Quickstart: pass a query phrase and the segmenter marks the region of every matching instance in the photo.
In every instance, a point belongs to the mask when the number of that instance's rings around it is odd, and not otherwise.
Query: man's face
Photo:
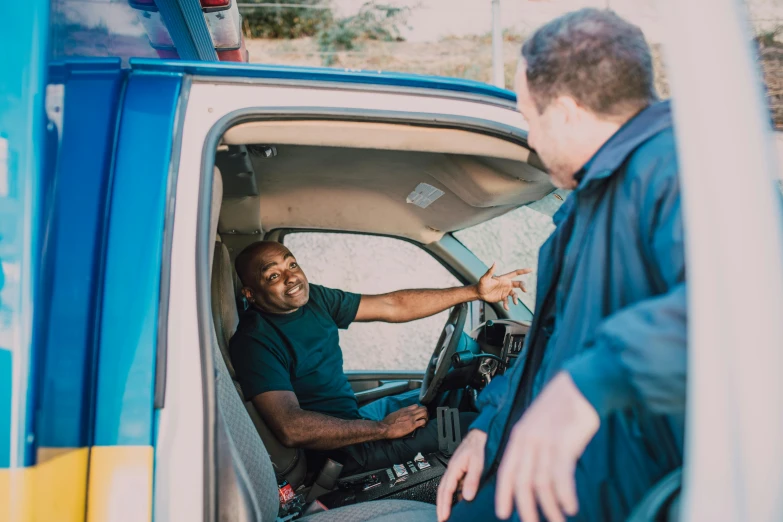
[[[255,261],[255,269],[256,279],[243,289],[243,294],[253,303],[264,311],[272,313],[288,313],[293,312],[306,304],[309,299],[309,284],[305,274],[290,251],[282,245],[271,245],[257,254]]]
[[[573,189],[577,185],[573,175],[583,166],[575,154],[579,148],[575,146],[573,138],[579,131],[573,117],[569,112],[570,107],[560,99],[553,100],[541,114],[528,89],[526,74],[526,64],[523,59],[519,65],[515,81],[515,88],[517,96],[517,107],[529,124],[528,142],[538,155],[549,171],[553,184],[559,188]]]

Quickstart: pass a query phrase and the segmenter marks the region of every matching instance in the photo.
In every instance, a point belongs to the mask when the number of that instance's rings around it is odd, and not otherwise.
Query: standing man
[[[537,522],[542,515],[551,522],[568,520],[623,521],[645,492],[666,474],[681,465],[682,451],[686,339],[686,290],[684,248],[677,162],[669,103],[656,101],[651,53],[640,29],[607,10],[585,9],[562,16],[539,29],[524,45],[516,80],[518,107],[529,123],[529,142],[544,162],[555,185],[574,190],[554,218],[557,228],[540,250],[536,311],[525,345],[526,358],[503,377],[494,380],[480,397],[482,410],[451,461],[438,493],[438,520],[485,520],[510,518]],[[452,508],[452,496],[461,486],[462,501]]]

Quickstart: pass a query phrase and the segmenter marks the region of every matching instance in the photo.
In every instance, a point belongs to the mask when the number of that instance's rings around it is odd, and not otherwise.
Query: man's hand
[[[480,299],[489,303],[493,303],[502,302],[505,309],[509,311],[509,297],[516,306],[518,301],[518,297],[514,290],[518,288],[525,292],[527,292],[523,282],[514,280],[513,278],[533,272],[530,268],[519,269],[500,276],[494,276],[494,272],[497,264],[493,263],[489,270],[482,276],[477,285],[478,294]]]
[[[389,439],[395,439],[403,437],[409,434],[418,428],[426,425],[428,418],[427,408],[419,405],[412,405],[394,412],[385,417],[380,423],[385,426],[384,434],[384,438]]]
[[[524,522],[538,522],[537,503],[549,522],[561,522],[565,520],[564,513],[571,516],[577,513],[578,505],[574,477],[575,466],[586,446],[595,434],[600,424],[598,414],[576,387],[568,373],[560,372],[545,388],[512,430],[497,476],[496,502],[496,515],[502,519],[510,518],[515,503],[520,517]]]
[[[452,498],[457,489],[461,487],[463,498],[469,501],[473,500],[477,492],[484,464],[484,456],[487,434],[476,429],[470,431],[450,459],[446,472],[442,478],[437,492],[437,514],[439,522],[446,521],[450,515],[452,503]]]

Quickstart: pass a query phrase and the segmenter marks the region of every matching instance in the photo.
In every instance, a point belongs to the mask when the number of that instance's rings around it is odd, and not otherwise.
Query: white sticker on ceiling
[[[426,183],[420,183],[408,196],[406,200],[407,203],[413,204],[421,208],[426,208],[436,200],[445,194],[443,191],[433,186]]]

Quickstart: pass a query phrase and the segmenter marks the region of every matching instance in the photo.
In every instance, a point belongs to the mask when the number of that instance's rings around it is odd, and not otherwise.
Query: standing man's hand
[[[384,428],[384,439],[395,439],[403,437],[411,433],[416,429],[426,425],[428,418],[428,413],[426,407],[418,405],[412,405],[391,413],[384,418],[380,423]]]
[[[585,448],[598,429],[600,422],[598,414],[577,388],[568,373],[560,372],[545,388],[512,430],[497,476],[496,499],[496,515],[502,519],[510,518],[515,503],[520,517],[524,522],[538,522],[538,504],[549,522],[561,522],[565,520],[564,513],[571,516],[577,514],[578,506],[574,476],[575,467]]]
[[[484,455],[487,437],[486,433],[475,429],[470,431],[452,456],[446,471],[440,483],[437,495],[437,514],[439,522],[446,521],[450,515],[453,495],[461,486],[463,499],[470,501],[474,499],[478,489],[480,479],[484,464]]]
[[[516,306],[518,301],[518,297],[514,290],[518,288],[526,293],[526,288],[523,282],[513,278],[533,272],[530,268],[519,269],[500,276],[494,276],[494,272],[497,264],[493,263],[489,270],[481,277],[477,285],[478,296],[482,300],[489,303],[493,303],[502,302],[505,309],[509,311],[509,297]]]

